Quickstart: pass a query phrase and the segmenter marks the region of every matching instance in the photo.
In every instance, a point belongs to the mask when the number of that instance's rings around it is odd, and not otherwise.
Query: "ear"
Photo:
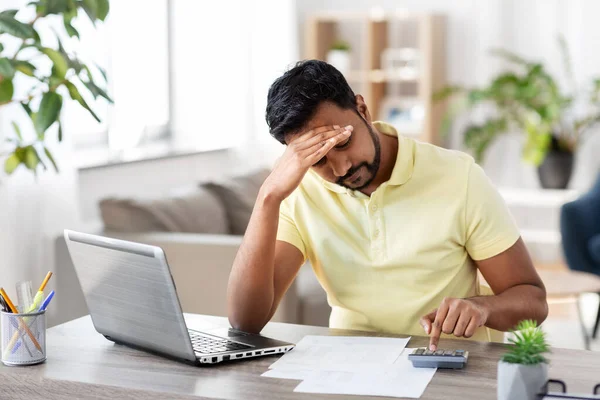
[[[369,110],[362,95],[358,94],[354,97],[356,97],[357,107],[357,109],[360,115],[365,119],[367,123],[371,124],[372,122],[372,118],[370,114]]]

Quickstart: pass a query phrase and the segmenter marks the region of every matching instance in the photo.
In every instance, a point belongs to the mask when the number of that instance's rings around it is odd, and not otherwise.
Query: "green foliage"
[[[341,40],[336,40],[331,46],[330,50],[334,50],[349,51],[351,48],[348,42]]]
[[[435,102],[451,98],[462,107],[451,107],[453,113],[445,115],[444,130],[450,127],[450,121],[460,112],[468,111],[472,113],[481,110],[481,105],[486,105],[494,111],[485,121],[468,125],[464,133],[464,143],[473,153],[477,161],[482,161],[486,151],[494,140],[500,135],[512,130],[519,130],[525,134],[526,142],[523,151],[523,159],[538,166],[544,159],[551,146],[553,136],[561,150],[572,152],[576,150],[591,127],[600,121],[600,79],[594,80],[592,93],[587,100],[594,110],[590,115],[571,121],[568,117],[577,94],[567,47],[563,37],[558,37],[565,70],[573,87],[570,95],[563,93],[559,88],[554,78],[547,72],[542,64],[528,60],[518,55],[503,49],[494,49],[492,54],[503,59],[513,66],[513,70],[503,72],[497,75],[487,87],[467,89],[459,86],[448,86],[434,94]]]
[[[529,365],[536,365],[542,363],[549,363],[543,354],[550,352],[550,347],[546,340],[545,333],[538,327],[536,322],[531,320],[524,320],[519,323],[513,332],[515,337],[508,340],[514,346],[509,346],[509,351],[503,355],[502,360],[507,363]]]
[[[94,99],[101,97],[112,103],[112,100],[104,88],[93,80],[92,70],[75,55],[68,52],[55,31],[55,39],[58,44],[57,48],[43,46],[34,24],[50,15],[57,15],[62,18],[65,30],[72,40],[79,39],[79,34],[72,24],[75,19],[84,14],[95,24],[106,19],[109,11],[109,0],[38,0],[29,2],[26,7],[34,7],[37,15],[30,21],[23,21],[17,18],[18,10],[7,10],[0,13],[0,35],[8,35],[21,40],[21,46],[10,54],[6,54],[5,48],[0,44],[0,107],[10,104],[20,104],[31,120],[31,130],[36,132],[32,141],[26,143],[21,127],[12,121],[15,136],[6,138],[14,147],[5,155],[4,169],[7,174],[11,174],[21,165],[36,173],[39,166],[47,169],[44,160],[49,161],[58,173],[58,167],[53,156],[44,143],[47,131],[53,126],[57,126],[58,140],[62,141],[62,126],[60,122],[60,116],[63,104],[63,97],[58,91],[64,90],[99,122],[100,121],[76,85],[85,90]],[[34,79],[26,98],[15,98],[14,81],[20,74]],[[36,63],[39,58],[45,58],[53,65],[49,74],[37,67]],[[104,79],[103,84],[106,84],[106,72],[95,65],[94,68],[98,70]],[[28,48],[27,57],[23,57],[22,50]]]

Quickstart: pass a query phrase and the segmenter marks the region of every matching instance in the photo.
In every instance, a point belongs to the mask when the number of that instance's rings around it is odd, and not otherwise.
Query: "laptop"
[[[183,315],[173,279],[163,250],[159,247],[66,230],[64,235],[95,329],[113,342],[196,365],[213,364],[225,361],[284,353],[294,349],[294,344],[207,323],[215,329],[198,330],[188,329]],[[206,277],[208,282],[198,282],[198,290],[202,290],[202,286],[209,283],[210,277]]]

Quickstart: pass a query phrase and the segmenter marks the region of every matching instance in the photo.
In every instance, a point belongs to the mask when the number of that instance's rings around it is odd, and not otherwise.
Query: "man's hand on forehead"
[[[297,187],[308,170],[316,163],[320,160],[334,147],[348,138],[353,130],[352,126],[343,127],[337,126],[325,126],[312,129],[290,140],[284,153],[277,162],[273,170],[267,179],[263,184],[264,190],[279,201],[283,201]]]
[[[353,132],[353,126],[349,125],[342,127],[338,125],[325,125],[323,126],[317,127],[303,132],[291,139],[289,144],[295,143],[297,144],[304,143],[309,145],[313,145],[320,142],[325,142],[330,139],[334,138],[341,133],[345,131]],[[302,148],[306,148],[306,146],[302,146]]]

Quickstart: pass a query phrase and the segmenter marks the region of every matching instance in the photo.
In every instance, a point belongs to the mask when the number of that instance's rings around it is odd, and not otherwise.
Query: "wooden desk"
[[[293,389],[300,382],[259,377],[276,360],[276,356],[260,358],[208,367],[195,367],[161,358],[114,344],[95,332],[88,316],[49,329],[47,337],[48,361],[42,365],[27,367],[12,367],[0,366],[0,399],[22,400],[49,399],[141,399],[145,400],[214,398],[221,399],[344,399],[348,396],[321,395],[294,393]],[[496,378],[497,362],[504,349],[503,345],[454,340],[441,340],[440,347],[463,348],[470,351],[469,365],[465,370],[449,371],[438,371],[421,399],[496,399]],[[550,377],[564,379],[570,391],[591,393],[592,387],[600,381],[600,353],[576,350],[554,349],[550,359]],[[269,323],[263,334],[295,343],[307,334],[330,335],[366,335],[381,336],[376,334],[278,323]],[[224,326],[226,318],[186,315],[190,328]],[[410,347],[426,346],[428,339],[414,336],[409,343]]]

